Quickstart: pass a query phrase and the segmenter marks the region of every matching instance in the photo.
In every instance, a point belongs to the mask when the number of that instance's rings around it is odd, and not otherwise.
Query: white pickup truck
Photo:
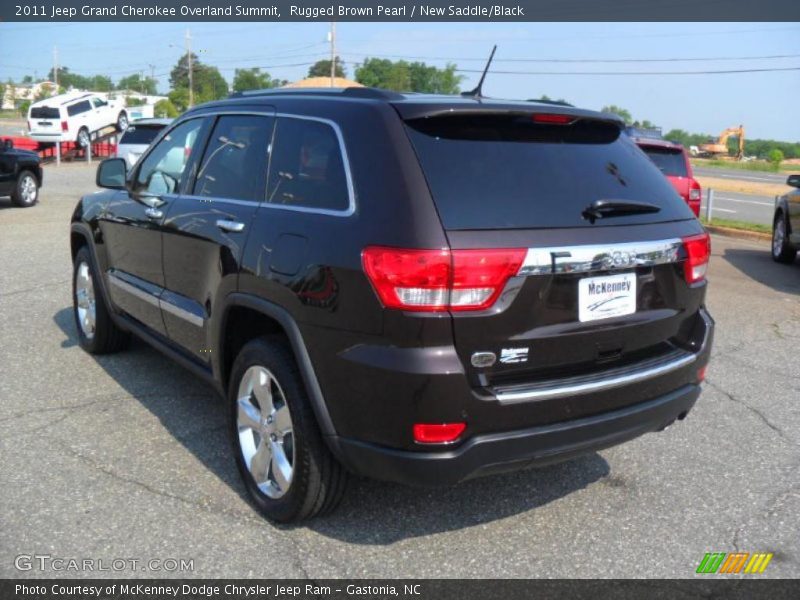
[[[85,147],[91,142],[93,134],[107,127],[114,126],[119,131],[123,131],[127,128],[129,120],[126,108],[121,101],[109,99],[100,94],[88,92],[73,92],[55,96],[34,103],[30,106],[28,114],[28,126],[31,138],[41,142],[75,142],[81,147]]]

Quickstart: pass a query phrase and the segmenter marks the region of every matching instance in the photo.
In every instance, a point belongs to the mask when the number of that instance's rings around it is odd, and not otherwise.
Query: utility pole
[[[144,71],[142,70],[141,69],[139,73],[140,77],[140,82],[139,80],[140,86],[140,92],[144,94],[145,92],[145,88]]]
[[[189,97],[188,106],[192,107],[194,102],[193,87],[193,67],[191,45],[191,36],[190,31],[187,27],[185,38],[189,85]]]
[[[59,88],[58,79],[58,51],[56,46],[54,46],[53,51],[53,68],[55,88],[56,94],[58,93],[58,86]]]
[[[149,68],[150,68],[151,74],[150,80],[152,81],[154,86],[156,85],[155,80],[155,74],[154,74],[156,65],[152,64],[148,64]]]
[[[329,34],[330,42],[331,61],[330,76],[330,87],[334,88],[335,74],[335,34],[336,36],[335,27],[335,21],[331,21],[331,29]]]

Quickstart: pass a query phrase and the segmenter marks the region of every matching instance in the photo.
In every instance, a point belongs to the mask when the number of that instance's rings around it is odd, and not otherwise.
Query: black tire
[[[19,207],[30,207],[36,204],[38,200],[39,184],[35,176],[31,171],[22,170],[19,175],[11,196],[13,204]]]
[[[84,149],[88,147],[91,143],[91,135],[89,131],[86,127],[82,127],[79,131],[76,140],[76,144],[79,148]]]
[[[779,211],[774,220],[772,237],[771,252],[773,260],[780,263],[788,264],[794,262],[797,254],[797,249],[792,246],[789,241],[789,231],[783,211]]]
[[[83,349],[92,354],[105,354],[117,352],[127,347],[130,340],[130,334],[118,327],[112,320],[99,287],[98,278],[92,262],[89,249],[85,245],[77,252],[73,267],[73,314],[78,335],[79,344]],[[87,271],[92,281],[94,311],[94,333],[87,333],[87,327],[81,323],[78,297],[79,275],[82,271],[82,265],[86,265]]]
[[[127,128],[129,124],[128,117],[127,113],[125,111],[121,111],[118,116],[116,123],[116,130],[119,132],[124,132]]]
[[[252,340],[243,347],[233,364],[229,388],[229,431],[238,469],[253,503],[262,514],[272,520],[285,523],[299,521],[327,513],[338,505],[344,493],[348,474],[330,452],[322,437],[293,354],[283,336],[267,336]],[[262,367],[268,370],[277,383],[289,409],[292,431],[291,441],[293,470],[290,485],[280,498],[273,498],[262,492],[249,470],[244,457],[237,419],[240,384],[251,367]]]

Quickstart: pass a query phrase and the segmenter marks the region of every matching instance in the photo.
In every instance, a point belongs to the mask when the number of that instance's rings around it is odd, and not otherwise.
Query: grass
[[[693,166],[697,166],[726,169],[735,169],[751,171],[767,172],[778,173],[786,171],[797,171],[797,165],[789,165],[785,164],[777,167],[772,163],[756,160],[743,162],[733,161],[698,159],[691,159]]]
[[[771,234],[772,230],[771,226],[762,224],[759,224],[736,220],[713,218],[711,224],[709,225],[754,232]],[[708,226],[709,224],[705,217],[701,217],[701,223]]]
[[[17,110],[9,109],[0,109],[0,119],[20,119],[22,118]]]

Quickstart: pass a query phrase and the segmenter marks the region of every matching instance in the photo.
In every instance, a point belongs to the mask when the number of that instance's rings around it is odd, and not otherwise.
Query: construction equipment
[[[745,132],[742,124],[741,126],[726,129],[722,132],[716,141],[700,145],[697,151],[697,156],[716,157],[728,156],[729,152],[727,143],[730,137],[736,137],[738,141],[738,145],[737,152],[735,156],[735,160],[742,160],[744,153]]]

